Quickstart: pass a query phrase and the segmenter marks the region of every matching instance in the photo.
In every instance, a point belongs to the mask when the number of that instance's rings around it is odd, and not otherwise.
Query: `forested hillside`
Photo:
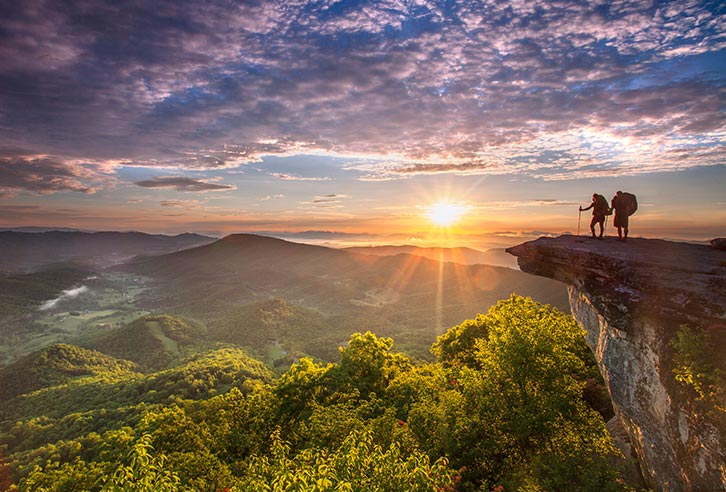
[[[186,359],[169,369],[141,374],[135,365],[84,349],[60,345],[16,362],[2,369],[3,379],[14,378],[29,368],[46,376],[42,385],[20,384],[3,389],[2,432],[6,476],[0,482],[11,489],[24,491],[137,490],[151,491],[350,490],[410,491],[541,490],[624,491],[616,465],[617,454],[603,425],[608,406],[598,397],[598,374],[579,328],[571,317],[534,301],[514,296],[483,314],[450,329],[432,347],[436,362],[418,363],[394,349],[394,341],[368,332],[353,334],[340,352],[338,362],[326,363],[303,357],[275,380],[264,366],[238,349],[219,349]],[[160,328],[170,340],[174,333],[168,328]],[[262,314],[275,306],[258,305]]]
[[[210,244],[166,255],[138,258],[119,266],[115,270],[149,278],[148,288],[139,299],[138,306],[146,310],[169,313],[199,320],[208,326],[209,333],[222,335],[221,340],[246,343],[255,336],[265,340],[264,346],[251,345],[266,354],[278,347],[289,353],[301,351],[329,359],[333,347],[345,342],[352,332],[369,330],[379,335],[394,338],[401,349],[418,357],[429,358],[429,347],[446,328],[473,316],[515,292],[564,309],[570,309],[563,285],[554,281],[531,276],[509,268],[435,261],[417,255],[373,256],[247,234],[234,234]],[[264,330],[230,332],[229,326],[251,326],[251,319],[271,320],[270,316],[260,317],[254,314],[260,303],[279,298],[287,304],[284,325],[290,325],[290,310],[302,316],[300,323],[313,331],[296,337],[323,338],[317,346],[287,340],[290,330],[283,336],[272,335],[273,331],[284,333],[268,323]],[[275,308],[267,311],[281,312]]]
[[[199,343],[205,337],[205,331],[203,327],[169,315],[146,315],[135,320],[127,325],[107,331],[101,331],[93,336],[88,336],[79,340],[80,344],[100,351],[118,358],[130,360],[138,364],[142,369],[149,370],[165,368],[184,355],[188,355],[199,347]]]

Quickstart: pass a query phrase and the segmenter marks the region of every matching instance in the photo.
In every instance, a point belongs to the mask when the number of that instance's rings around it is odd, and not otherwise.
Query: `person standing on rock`
[[[590,224],[590,228],[593,238],[603,239],[604,229],[604,224],[606,216],[612,213],[604,196],[594,193],[592,196],[592,203],[587,207],[583,209],[580,205],[579,210],[582,211],[586,211],[592,208],[593,210],[592,215],[592,219]],[[596,236],[595,229],[595,224],[599,224],[599,236]]]
[[[638,206],[635,195],[625,192],[617,191],[611,202],[611,206],[615,213],[614,224],[618,231],[619,240],[623,241],[627,241],[629,229],[629,216],[636,212]]]

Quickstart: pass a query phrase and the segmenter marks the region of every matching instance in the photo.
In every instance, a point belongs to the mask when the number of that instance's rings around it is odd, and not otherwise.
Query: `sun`
[[[464,213],[466,209],[464,206],[448,202],[438,202],[429,206],[427,210],[427,216],[431,222],[440,227],[449,227],[455,223]]]

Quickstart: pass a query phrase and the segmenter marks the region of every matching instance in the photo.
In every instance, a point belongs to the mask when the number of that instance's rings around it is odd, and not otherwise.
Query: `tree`
[[[152,455],[153,448],[150,443],[151,435],[144,435],[137,440],[128,456],[128,465],[119,465],[113,475],[104,481],[102,492],[176,492],[180,490],[178,475],[166,469],[166,458],[163,454],[156,456]]]
[[[347,347],[340,349],[341,355],[341,361],[334,371],[340,391],[347,392],[356,390],[364,398],[368,398],[371,393],[383,394],[391,381],[398,373],[410,369],[411,363],[405,355],[390,352],[394,341],[390,338],[379,338],[371,332],[355,333],[351,336]]]
[[[103,464],[93,462],[88,463],[76,458],[70,462],[62,463],[56,461],[47,463],[44,467],[36,466],[19,484],[19,490],[25,491],[44,492],[85,492],[91,490],[98,490],[97,481],[105,474],[106,470]]]
[[[501,301],[473,323],[464,323],[439,342],[448,361],[461,361],[450,366],[449,379],[454,382],[460,397],[445,391],[436,400],[417,406],[411,423],[418,435],[423,434],[437,422],[446,429],[434,442],[443,447],[455,467],[467,467],[463,477],[471,484],[481,483],[491,487],[506,483],[506,490],[518,488],[560,490],[565,480],[568,490],[606,490],[617,488],[614,471],[606,460],[616,452],[600,416],[583,401],[583,382],[575,376],[589,373],[582,356],[583,332],[573,318],[547,306],[518,296],[513,296],[505,301]],[[485,327],[487,336],[474,339],[473,333]],[[459,333],[467,338],[463,344],[455,339]]]
[[[712,348],[713,344],[710,333],[702,328],[698,327],[694,328],[683,324],[670,344],[676,350],[673,359],[675,380],[694,390],[698,400],[702,400],[708,403],[717,411],[726,412],[726,386],[724,382],[723,372],[715,363],[716,357]]]
[[[274,389],[274,394],[278,402],[277,419],[284,422],[294,422],[307,419],[312,411],[315,403],[326,401],[333,389],[329,380],[329,372],[332,365],[321,366],[309,358],[303,358],[280,377]]]
[[[476,355],[476,345],[477,341],[486,337],[488,332],[484,315],[478,314],[474,320],[466,320],[459,325],[452,327],[439,337],[430,350],[437,358],[440,363],[447,367],[464,365],[470,367],[478,367]]]
[[[424,453],[416,452],[405,455],[396,442],[385,448],[373,443],[372,432],[351,432],[339,448],[331,451],[309,448],[293,455],[289,444],[281,440],[279,432],[273,432],[270,456],[257,456],[252,459],[239,487],[233,490],[240,492],[250,490],[274,492],[292,491],[339,492],[365,492],[373,490],[380,492],[429,492],[433,490],[450,490],[456,475],[446,467],[446,459],[441,459],[432,464]]]

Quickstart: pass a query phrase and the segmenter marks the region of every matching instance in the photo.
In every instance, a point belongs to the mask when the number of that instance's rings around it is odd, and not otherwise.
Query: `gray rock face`
[[[633,238],[624,243],[609,237],[603,241],[573,236],[563,236],[556,238],[543,238],[511,248],[507,251],[516,256],[522,271],[555,279],[568,284],[571,308],[574,316],[587,332],[586,338],[595,355],[610,392],[616,413],[628,435],[646,481],[655,490],[673,492],[726,490],[726,416],[697,402],[689,391],[674,379],[672,341],[681,324],[706,328],[712,336],[714,357],[726,358],[726,252],[706,246],[647,239]]]

